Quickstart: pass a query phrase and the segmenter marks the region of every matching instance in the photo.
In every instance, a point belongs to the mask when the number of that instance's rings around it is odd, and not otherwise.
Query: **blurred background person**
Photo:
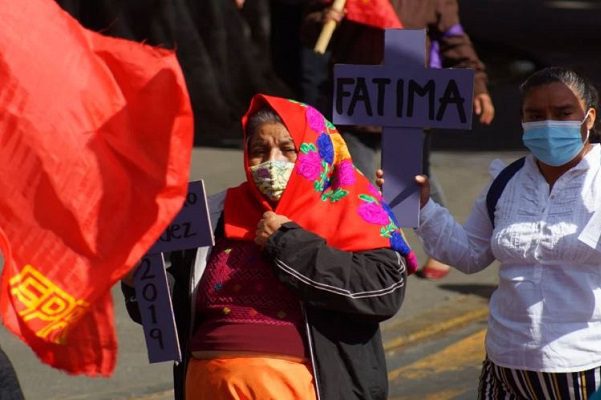
[[[259,92],[283,96],[292,96],[293,92],[274,71],[270,51],[270,13],[269,0],[209,0],[199,1],[177,0],[159,0],[150,2],[141,0],[113,1],[56,0],[62,7],[88,28],[108,35],[120,37],[174,50],[184,73],[194,114],[195,126],[195,145],[239,146],[242,135],[239,121],[253,95]]]
[[[308,47],[314,45],[318,33],[325,22],[332,19],[340,23],[335,31],[327,55],[311,55],[305,50],[303,64],[305,68],[302,81],[303,99],[309,103],[314,104],[327,115],[331,115],[333,64],[379,64],[383,57],[384,34],[382,29],[350,21],[344,18],[344,13],[337,12],[322,1],[309,2],[303,28],[304,44]],[[475,72],[473,108],[481,123],[487,125],[494,121],[495,109],[487,88],[487,78],[484,65],[479,59],[469,37],[464,31],[459,18],[459,6],[456,0],[397,0],[392,2],[403,27],[409,29],[426,29],[428,41],[428,64],[430,68],[473,68]],[[342,133],[358,168],[369,178],[374,178],[381,141],[380,127],[341,126]],[[430,166],[431,130],[424,133],[423,173],[430,177],[433,199],[441,205],[445,205],[444,194],[440,185],[433,175]],[[433,258],[429,258],[417,274],[421,277],[429,279],[440,279],[447,275],[450,267]]]

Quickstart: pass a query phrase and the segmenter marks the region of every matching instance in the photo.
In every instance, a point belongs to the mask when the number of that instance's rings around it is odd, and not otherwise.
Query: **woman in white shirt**
[[[486,343],[487,357],[483,364],[479,392],[479,399],[587,399],[601,384],[601,149],[594,128],[598,103],[597,90],[583,78],[570,70],[554,67],[534,73],[522,86],[523,142],[530,152],[523,165],[508,182],[498,199],[492,220],[487,211],[486,197],[488,188],[479,196],[467,221],[463,226],[456,222],[449,212],[429,199],[429,185],[424,175],[416,178],[422,186],[420,227],[415,231],[423,240],[427,254],[466,273],[475,273],[489,266],[495,259],[500,261],[499,285],[490,299],[490,312]]]

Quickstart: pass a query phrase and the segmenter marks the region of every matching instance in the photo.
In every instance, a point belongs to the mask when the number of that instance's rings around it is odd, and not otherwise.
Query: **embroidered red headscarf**
[[[248,163],[248,145],[244,150],[244,162],[247,181],[237,187],[229,189],[226,196],[224,212],[225,234],[229,239],[254,240],[257,224],[265,211],[271,211],[287,217],[304,228],[324,238],[330,246],[347,251],[358,251],[382,248],[391,248],[398,251],[406,258],[409,272],[414,272],[418,266],[414,253],[407,244],[388,205],[384,202],[378,189],[354,167],[345,142],[332,123],[327,120],[313,107],[291,100],[259,94],[252,99],[250,107],[242,121],[244,129],[244,143],[247,143],[246,128],[249,117],[267,105],[279,115],[294,141],[298,156],[290,178],[280,200],[274,209],[258,189],[253,180]]]

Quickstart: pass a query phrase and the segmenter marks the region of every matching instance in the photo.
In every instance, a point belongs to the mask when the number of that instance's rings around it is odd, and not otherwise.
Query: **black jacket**
[[[293,222],[285,224],[269,238],[265,251],[273,258],[274,274],[299,297],[305,313],[308,340],[319,399],[324,400],[379,400],[387,398],[387,380],[386,365],[379,327],[379,322],[391,317],[398,311],[404,296],[406,276],[405,260],[396,252],[387,248],[361,252],[346,252],[329,247],[323,238],[305,230]],[[202,248],[197,250],[178,252],[171,255],[171,265],[168,270],[173,289],[173,300],[180,343],[185,358],[189,355],[190,322],[193,321],[191,310],[190,280],[194,279],[194,264],[199,250],[208,257],[209,252]],[[220,221],[224,193],[209,198],[209,205],[217,236],[223,235]],[[176,399],[184,399],[184,380],[187,363],[185,359],[174,368]],[[136,322],[140,321],[133,288],[122,285],[129,314]]]

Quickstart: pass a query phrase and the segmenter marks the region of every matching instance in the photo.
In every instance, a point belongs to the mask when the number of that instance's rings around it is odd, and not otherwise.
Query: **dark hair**
[[[599,95],[597,90],[594,86],[588,79],[572,70],[561,67],[548,67],[534,73],[524,81],[520,87],[523,102],[527,94],[534,88],[553,83],[562,83],[574,90],[585,104],[587,109],[593,108],[599,112]],[[601,142],[601,134],[597,128],[598,117],[590,132],[590,142]]]
[[[260,126],[265,123],[279,123],[283,124],[282,120],[277,113],[268,107],[263,107],[249,117],[246,126],[246,139],[248,143],[258,128]]]

